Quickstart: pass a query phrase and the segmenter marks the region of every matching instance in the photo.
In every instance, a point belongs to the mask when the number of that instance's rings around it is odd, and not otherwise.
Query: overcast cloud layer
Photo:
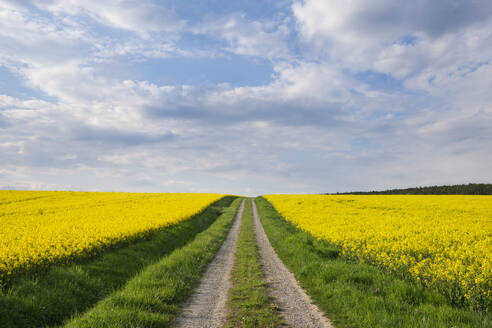
[[[236,1],[68,0],[0,0],[0,189],[55,189],[120,191],[218,192],[243,194],[331,192],[492,181],[492,4],[490,0],[423,1],[377,0]]]

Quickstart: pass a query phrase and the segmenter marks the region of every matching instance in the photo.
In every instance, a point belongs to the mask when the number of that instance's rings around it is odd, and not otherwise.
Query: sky
[[[488,0],[309,0],[301,1],[275,0],[249,1],[209,0],[167,1],[137,0],[0,0],[0,189],[162,192],[214,192],[245,195],[340,192],[447,184],[492,183],[492,2]]]

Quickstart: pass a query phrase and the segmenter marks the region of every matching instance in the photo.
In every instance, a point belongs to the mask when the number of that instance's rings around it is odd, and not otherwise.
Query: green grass
[[[268,290],[263,273],[261,269],[260,257],[257,242],[255,237],[251,204],[251,200],[248,199],[244,209],[240,233],[238,239],[234,265],[231,274],[231,278],[233,285],[230,291],[228,304],[231,311],[228,317],[227,327],[278,327],[282,326],[282,321],[278,315],[278,310],[273,303],[271,298],[268,294]]]
[[[231,213],[229,207],[235,197],[226,197],[216,202],[201,213],[190,219],[152,234],[143,240],[136,241],[122,248],[108,250],[91,260],[67,266],[54,266],[42,272],[31,272],[19,276],[6,288],[0,292],[0,327],[44,327],[58,325],[69,318],[85,311],[99,301],[121,287],[130,279],[147,266],[159,260],[173,251],[191,241],[196,235],[209,227],[224,211]]]
[[[492,327],[491,313],[484,312],[453,306],[450,300],[436,291],[427,289],[388,271],[368,264],[364,264],[341,257],[337,247],[325,241],[318,240],[308,233],[301,231],[287,221],[263,197],[256,200],[262,223],[270,241],[279,256],[312,298],[334,323],[338,327],[488,327]]]
[[[108,296],[83,315],[72,319],[65,327],[79,328],[84,327],[169,327],[178,313],[180,306],[190,295],[193,289],[198,283],[207,266],[214,257],[224,240],[232,224],[241,199],[236,199],[208,229],[196,235],[194,239],[183,247],[176,250],[166,257],[155,263],[148,266],[137,275],[127,282],[124,287]]]

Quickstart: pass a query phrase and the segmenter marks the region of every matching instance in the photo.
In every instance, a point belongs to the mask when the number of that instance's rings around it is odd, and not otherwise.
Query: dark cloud
[[[460,29],[472,24],[478,23],[488,19],[492,13],[492,3],[488,0],[473,0],[451,1],[447,0],[417,1],[401,1],[386,0],[382,1],[370,2],[365,6],[362,6],[350,20],[347,24],[367,34],[383,34],[406,31],[410,34],[417,32],[423,32],[432,37],[439,37],[444,34],[456,32]]]
[[[235,125],[255,121],[263,121],[286,127],[306,126],[325,127],[338,127],[352,124],[347,119],[347,115],[350,110],[347,105],[341,102],[334,102],[326,101],[322,103],[314,101],[308,97],[286,101],[280,99],[268,100],[252,97],[235,101],[211,103],[206,101],[182,105],[178,104],[173,105],[173,108],[157,106],[147,106],[142,112],[150,119],[173,119],[194,122],[200,122],[217,126],[226,124]]]
[[[134,132],[126,131],[115,128],[104,128],[86,125],[78,125],[80,126],[73,127],[70,132],[72,141],[89,143],[87,144],[95,143],[99,145],[112,146],[118,146],[122,147],[167,142],[171,142],[176,141],[177,136],[172,133],[168,133],[156,135],[153,135],[142,132]]]

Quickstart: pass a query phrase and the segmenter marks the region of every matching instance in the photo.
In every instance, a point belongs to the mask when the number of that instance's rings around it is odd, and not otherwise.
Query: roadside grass
[[[232,328],[241,327],[280,327],[284,325],[278,314],[278,310],[272,301],[272,299],[268,294],[268,287],[263,273],[261,269],[260,256],[254,230],[251,202],[249,198],[245,204],[240,231],[238,239],[234,265],[231,273],[232,287],[229,293],[229,299],[228,303],[230,310],[226,327]]]
[[[435,290],[428,289],[387,270],[367,264],[357,262],[340,256],[340,249],[324,240],[318,240],[306,232],[301,231],[282,217],[266,199],[259,197],[256,201],[262,223],[270,242],[281,259],[312,298],[337,327],[485,327],[492,327],[492,313],[454,306],[450,300]]]
[[[223,212],[228,213],[232,210],[228,208],[236,197],[226,197],[214,203],[202,212],[190,219],[156,232],[143,239],[116,249],[109,249],[93,259],[86,259],[75,264],[53,266],[42,272],[30,272],[17,276],[8,287],[0,291],[0,327],[44,327],[58,325],[71,317],[83,312],[105,297],[121,287],[141,270],[189,242],[199,233],[207,229]]]
[[[198,285],[200,278],[224,241],[233,222],[241,201],[238,197],[208,229],[196,235],[194,239],[181,248],[175,250],[168,256],[146,267],[137,275],[128,281],[124,287],[105,298],[92,308],[81,316],[72,318],[65,326],[74,328],[87,327],[167,327],[171,326],[175,317],[179,312],[180,306],[190,295],[194,287]]]

